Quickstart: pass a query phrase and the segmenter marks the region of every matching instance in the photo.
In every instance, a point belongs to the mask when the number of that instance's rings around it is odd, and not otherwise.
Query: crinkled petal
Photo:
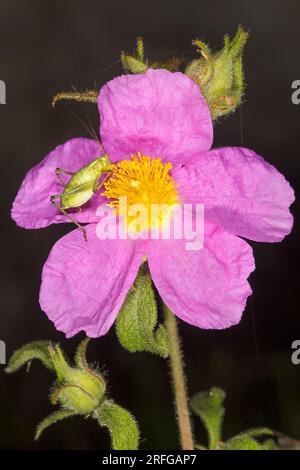
[[[185,161],[192,155],[210,148],[213,136],[212,120],[208,106],[198,87],[190,78],[179,72],[175,74],[165,70],[150,70],[144,74],[134,75],[125,75],[115,78],[102,87],[98,101],[100,116],[100,134],[106,151],[112,160],[121,160],[129,157],[131,153],[141,152],[142,154],[160,158],[170,161]]]
[[[183,203],[204,203],[205,219],[225,228],[232,233],[252,240],[264,242],[277,242],[283,239],[292,230],[293,218],[288,208],[294,202],[294,191],[281,173],[253,151],[242,148],[226,147],[203,153],[183,167],[175,168],[172,175],[179,187],[180,196]]]
[[[131,240],[99,240],[96,234],[96,224],[91,224],[87,227],[87,243],[83,238],[81,232],[77,229],[60,239],[54,246],[43,268],[40,296],[40,306],[58,330],[63,331],[67,337],[72,337],[83,329],[89,337],[98,337],[107,333],[123,303],[124,299],[136,276],[143,257],[142,251],[138,249],[139,245]]]
[[[245,307],[247,298],[252,292],[247,279],[249,275],[254,269],[255,265],[251,247],[243,240],[219,228],[207,224],[205,228],[204,247],[199,251],[187,251],[184,240],[152,241],[148,246],[147,255],[152,278],[164,302],[177,316],[186,322],[204,329],[222,329],[238,323]]]
[[[71,172],[77,171],[82,167],[101,155],[101,150],[98,143],[92,139],[80,138],[75,138],[57,147],[50,153],[37,165],[28,172],[25,177],[14,201],[11,213],[12,217],[19,226],[30,229],[42,228],[54,223],[62,223],[69,222],[69,219],[59,212],[50,201],[50,196],[61,193],[63,189],[56,176],[55,171],[58,167]],[[103,199],[99,194],[95,194],[91,200],[83,207],[81,212],[74,210],[74,218],[79,222],[85,223],[97,221],[96,210]],[[63,180],[67,182],[70,176],[63,176]]]

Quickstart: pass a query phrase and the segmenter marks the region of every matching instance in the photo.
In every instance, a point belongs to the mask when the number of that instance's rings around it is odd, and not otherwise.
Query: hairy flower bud
[[[191,62],[186,68],[185,73],[197,83],[206,99],[211,110],[212,116],[214,119],[228,114],[232,112],[241,104],[245,86],[243,73],[242,54],[249,35],[242,27],[239,27],[235,37],[231,41],[228,35],[225,35],[224,42],[224,47],[213,55],[208,46],[198,39],[192,42],[196,46],[201,57]]]
[[[133,55],[125,52],[121,52],[121,62],[124,70],[133,74],[138,74],[145,73],[149,68],[154,69],[165,69],[174,72],[179,71],[182,65],[186,63],[186,59],[182,57],[171,57],[166,60],[162,61],[150,61],[144,58],[144,45],[142,37],[138,37],[136,43],[136,51]]]
[[[27,344],[14,352],[6,369],[6,373],[13,373],[27,363],[27,369],[33,359],[39,359],[47,369],[55,373],[57,378],[50,395],[51,404],[60,404],[59,408],[43,419],[36,427],[35,440],[39,439],[42,433],[51,426],[62,420],[79,415],[96,419],[101,427],[105,427],[109,430],[113,450],[137,450],[139,442],[139,430],[137,422],[130,412],[106,397],[106,384],[101,374],[89,365],[86,358],[86,351],[89,338],[84,338],[77,348],[74,360],[74,366],[69,365],[59,345],[53,345],[47,341],[35,341]]]
[[[125,70],[135,74],[143,73],[147,71],[148,67],[148,63],[144,59],[144,47],[142,38],[137,38],[136,47],[136,53],[135,55],[122,52],[121,57],[121,62]]]
[[[79,414],[90,414],[99,406],[102,401],[105,394],[106,387],[104,379],[97,371],[90,369],[84,364],[78,367],[71,367],[67,362],[59,346],[49,346],[49,351],[57,376],[57,380],[50,397],[52,404],[60,404],[63,408],[71,410]]]

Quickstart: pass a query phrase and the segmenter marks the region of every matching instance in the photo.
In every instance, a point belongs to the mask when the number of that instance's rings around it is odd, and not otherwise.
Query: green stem
[[[182,353],[180,343],[180,339],[177,326],[176,318],[166,305],[164,305],[165,325],[168,334],[170,353],[170,366],[173,383],[177,418],[178,418],[178,424],[182,450],[194,450],[193,439],[188,403],[186,388]]]

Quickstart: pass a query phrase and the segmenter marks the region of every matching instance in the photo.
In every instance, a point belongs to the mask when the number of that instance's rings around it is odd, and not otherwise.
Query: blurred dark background
[[[73,352],[80,339],[80,335],[68,341],[55,330],[39,307],[38,298],[41,269],[50,249],[57,239],[70,230],[70,226],[54,226],[36,231],[28,231],[18,228],[10,218],[10,207],[26,171],[41,160],[55,146],[76,135],[88,136],[86,132],[63,105],[51,108],[51,98],[57,91],[68,90],[77,83],[72,47],[72,41],[76,52],[82,88],[100,86],[121,72],[119,58],[121,50],[133,51],[136,36],[141,35],[145,38],[146,54],[151,59],[164,59],[175,53],[194,58],[191,40],[198,35],[216,48],[220,47],[224,33],[234,34],[239,23],[251,31],[251,35],[245,56],[247,87],[247,99],[241,110],[215,126],[215,145],[243,145],[255,150],[284,173],[295,189],[300,187],[299,123],[300,107],[291,103],[291,82],[300,78],[300,29],[299,25],[300,5],[297,0],[205,1],[154,0],[125,1],[54,1],[49,2],[2,0],[0,7],[0,78],[7,84],[7,105],[0,105],[1,201],[1,285],[0,338],[7,344],[7,358],[18,347],[32,340],[45,338],[60,341],[69,353]],[[251,243],[254,248],[257,268],[250,279],[254,291],[240,325],[225,331],[205,331],[180,323],[185,354],[189,389],[191,394],[215,385],[223,387],[227,391],[225,429],[225,437],[253,426],[268,425],[300,440],[300,368],[291,363],[291,342],[300,338],[299,207],[296,202],[292,209],[296,219],[293,233],[280,244]],[[98,361],[107,373],[112,398],[133,412],[141,426],[143,440],[142,447],[148,449],[171,449],[177,447],[177,435],[167,365],[164,361],[146,354],[129,354],[120,347],[113,328],[108,335],[92,343],[89,352],[90,361]],[[52,377],[39,363],[34,363],[28,375],[24,369],[12,376],[4,375],[4,366],[0,366],[0,447],[15,449],[105,449],[110,445],[106,430],[99,430],[95,421],[76,418],[63,422],[48,430],[37,444],[32,441],[36,424],[51,411],[47,396]],[[195,427],[198,441],[206,436],[196,418]],[[88,108],[94,124],[98,127],[96,110],[91,104]],[[82,117],[81,109],[75,105],[75,111]]]

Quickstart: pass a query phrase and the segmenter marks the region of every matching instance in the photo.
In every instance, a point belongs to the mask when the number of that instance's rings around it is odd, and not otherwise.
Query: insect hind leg
[[[64,215],[81,230],[82,233],[85,241],[87,241],[87,236],[86,229],[79,223],[54,200],[57,199],[61,197],[61,195],[54,195],[50,197],[50,199],[51,203]]]
[[[54,107],[58,101],[65,100],[69,100],[73,101],[82,102],[97,103],[99,92],[98,90],[87,90],[83,92],[62,92],[55,95],[52,100],[52,107]]]

